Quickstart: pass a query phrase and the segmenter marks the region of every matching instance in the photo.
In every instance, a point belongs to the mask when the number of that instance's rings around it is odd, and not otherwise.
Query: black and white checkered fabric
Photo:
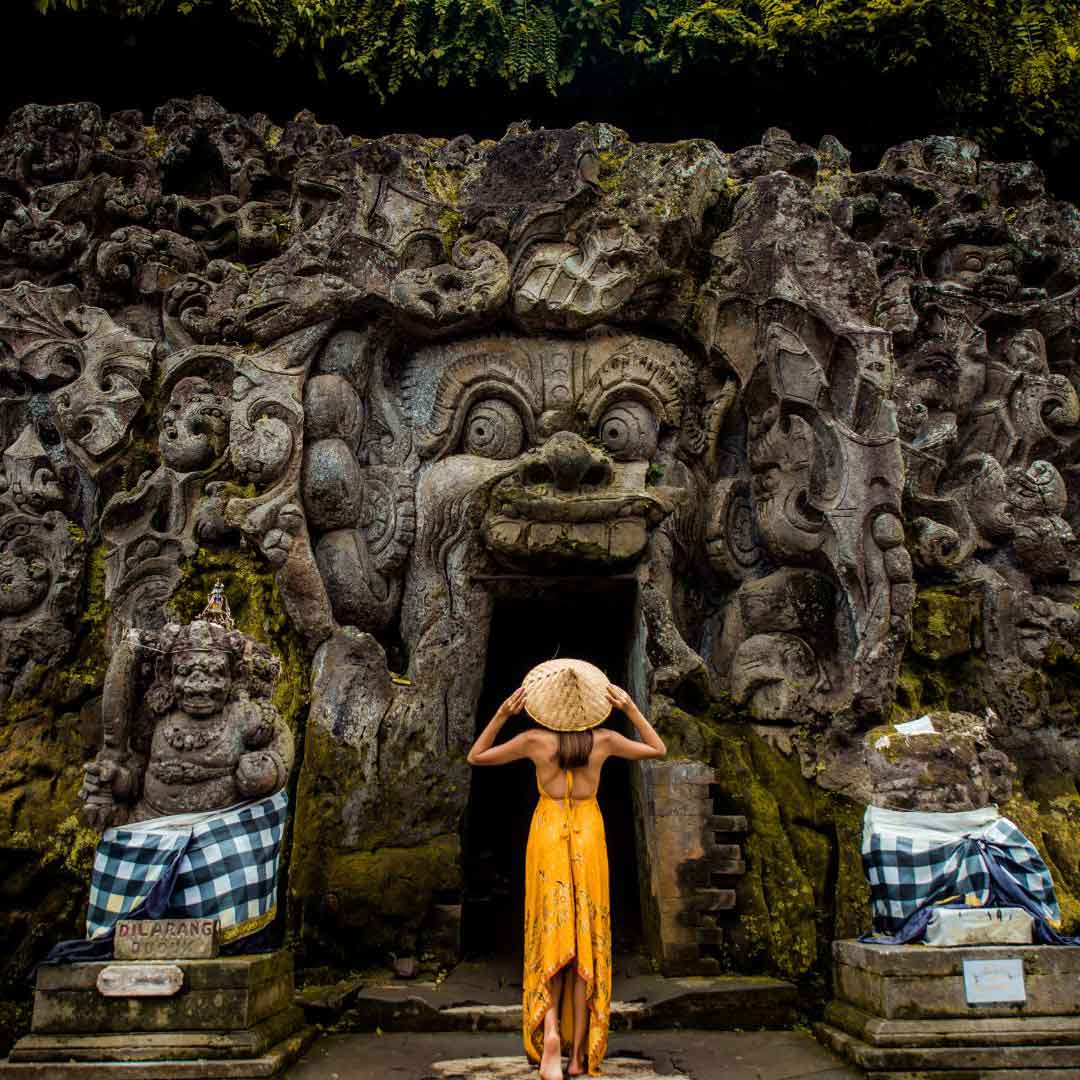
[[[281,840],[287,815],[288,798],[283,790],[271,797],[211,813],[168,816],[105,831],[95,855],[87,919],[87,938],[100,937],[121,918],[137,915],[155,892],[155,916],[218,918],[223,941],[230,941],[259,929],[272,919],[276,908],[277,876]]]
[[[1060,922],[1060,912],[1049,870],[1033,845],[1011,821],[998,815],[995,807],[964,813],[928,813],[891,811],[868,806],[864,820],[862,858],[870,889],[875,931],[893,936],[917,910],[954,898],[973,907],[989,904],[995,892],[995,874],[1002,874],[1053,927]]]

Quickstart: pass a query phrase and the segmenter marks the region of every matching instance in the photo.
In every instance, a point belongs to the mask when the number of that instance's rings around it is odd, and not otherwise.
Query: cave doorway
[[[477,711],[475,731],[479,734],[497,708],[535,664],[557,656],[583,658],[602,668],[613,682],[626,686],[631,680],[631,658],[637,622],[636,583],[631,579],[592,581],[575,580],[511,585],[504,581],[497,582],[483,688]],[[530,820],[538,798],[533,764],[525,760],[505,766],[473,769],[463,843],[465,886],[462,932],[463,955],[468,958],[494,958],[517,965],[523,949],[525,852]],[[605,824],[610,872],[613,949],[618,954],[636,953],[642,946],[642,929],[630,762],[612,758],[605,765],[598,797]],[[499,741],[511,738],[531,724],[524,714],[505,725]],[[629,725],[620,712],[607,722],[629,735]]]

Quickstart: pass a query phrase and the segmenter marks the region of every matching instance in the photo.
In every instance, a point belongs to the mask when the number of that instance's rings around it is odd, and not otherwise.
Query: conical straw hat
[[[582,731],[597,726],[607,718],[612,707],[606,693],[608,679],[600,669],[588,662],[572,659],[556,659],[539,664],[526,675],[522,684],[526,692],[525,708],[530,717],[543,726],[556,731]]]

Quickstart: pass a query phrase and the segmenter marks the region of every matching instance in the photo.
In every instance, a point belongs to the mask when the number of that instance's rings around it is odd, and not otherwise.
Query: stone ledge
[[[308,1049],[315,1037],[315,1029],[307,1027],[280,1042],[258,1057],[229,1060],[148,1061],[80,1062],[0,1062],[0,1077],[9,1078],[25,1077],[29,1080],[242,1080],[276,1076],[293,1063]]]
[[[1045,1017],[1021,1016],[997,1018],[892,1020],[874,1016],[847,1002],[833,1001],[825,1008],[825,1019],[827,1023],[874,1047],[1001,1046],[1066,1044],[1080,1046],[1080,1017]]]
[[[1061,1069],[1055,1068],[1039,1069],[1034,1073],[1031,1068],[1007,1069],[889,1071],[872,1071],[864,1074],[864,1080],[1077,1080],[1077,1071],[1073,1069]]]
[[[836,963],[885,976],[915,977],[961,975],[963,959],[993,960],[1020,956],[1024,961],[1025,975],[1040,974],[1066,974],[1080,977],[1080,948],[1065,946],[1021,945],[956,947],[947,948],[918,945],[879,945],[850,940],[841,940],[833,943],[833,956]]]
[[[679,1027],[719,1030],[781,1028],[792,1026],[799,995],[794,985],[779,979],[739,977],[703,977],[665,978],[658,976],[643,976],[626,982],[619,991],[627,997],[612,1003],[611,1030],[656,1030]],[[404,989],[371,987],[360,992],[352,1006],[339,1017],[335,1027],[342,1031],[427,1032],[452,1031],[520,1031],[521,1016],[519,1003],[491,1004],[445,1000],[440,990],[425,991],[415,985]]]
[[[815,1025],[815,1035],[832,1051],[871,1074],[884,1074],[890,1077],[898,1073],[907,1073],[922,1079],[936,1071],[955,1080],[978,1080],[997,1076],[1000,1070],[1014,1070],[1014,1075],[1030,1076],[1032,1070],[1038,1070],[1039,1080],[1044,1079],[1044,1070],[1057,1069],[1074,1080],[1080,1073],[1080,1044],[1067,1045],[926,1047],[922,1046],[896,1047],[875,1047],[827,1023]]]
[[[304,1027],[304,1012],[295,1006],[291,1006],[247,1029],[230,1031],[177,1031],[130,1034],[64,1035],[30,1034],[19,1041],[12,1050],[9,1060],[14,1063],[67,1061],[90,1062],[116,1061],[137,1062],[209,1059],[216,1060],[258,1058]]]

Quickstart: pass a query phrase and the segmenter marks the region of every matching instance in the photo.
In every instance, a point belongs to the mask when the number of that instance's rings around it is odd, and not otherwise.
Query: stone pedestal
[[[833,945],[835,996],[816,1032],[826,1045],[866,1071],[869,1080],[1014,1080],[1031,1075],[1046,1080],[1080,1077],[1080,948],[1036,946],[938,948],[922,946],[881,946],[841,940]],[[1026,1002],[968,1005],[963,976],[963,961],[1007,959],[1022,959]]]
[[[118,961],[41,966],[35,990],[31,1033],[16,1044],[6,1064],[0,1064],[0,1074],[17,1073],[38,1078],[99,1077],[159,1078],[272,1077],[299,1056],[310,1038],[301,1010],[293,1004],[293,958],[286,950],[269,954],[171,962],[184,974],[180,991],[169,997],[104,996],[98,989],[100,974],[107,968],[138,968],[141,961]]]

